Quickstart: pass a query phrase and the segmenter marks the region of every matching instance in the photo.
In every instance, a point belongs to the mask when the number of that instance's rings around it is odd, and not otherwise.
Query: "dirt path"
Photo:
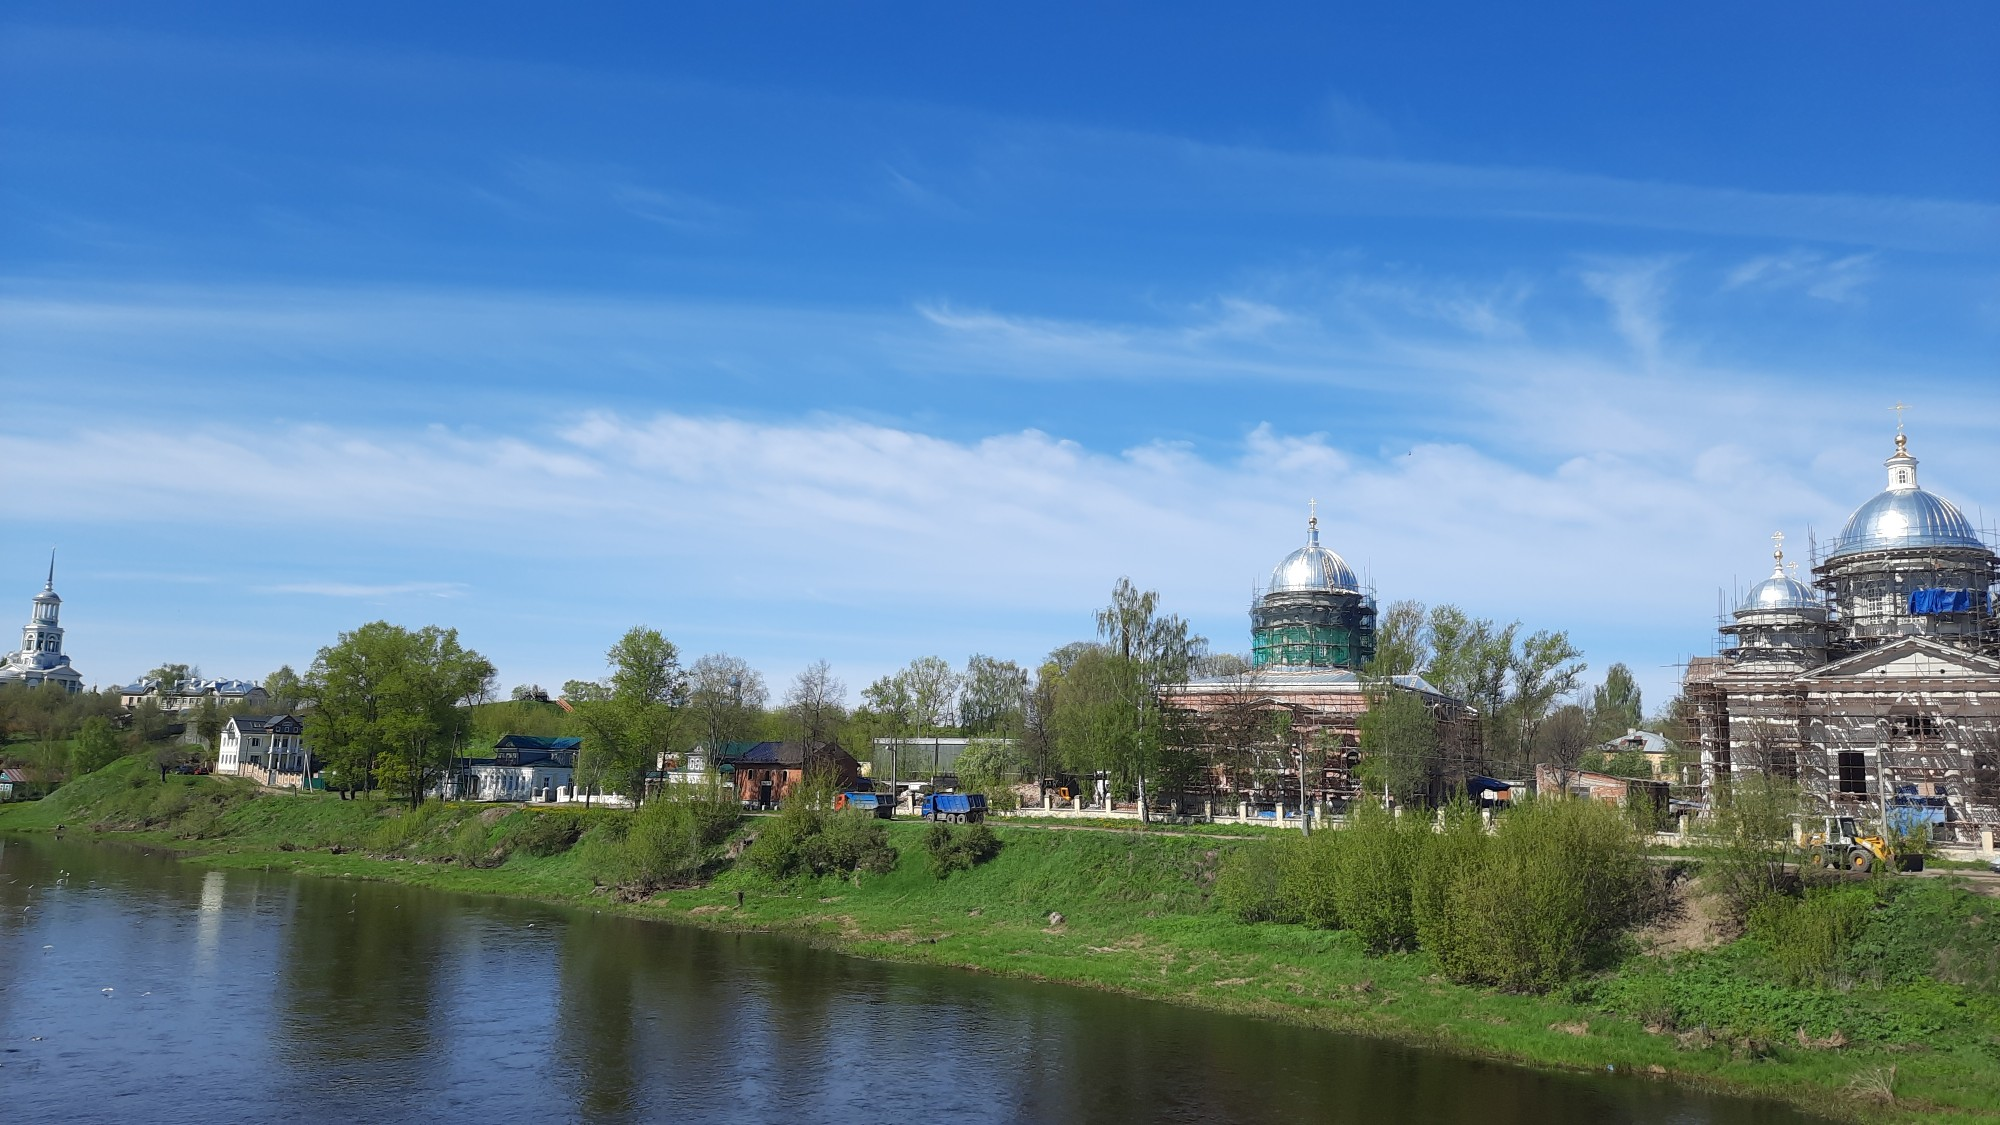
[[[1928,868],[1922,872],[1910,873],[1912,877],[1949,878],[1953,877],[1963,879],[1969,891],[1989,897],[2000,897],[2000,874],[1988,871],[1974,871]]]

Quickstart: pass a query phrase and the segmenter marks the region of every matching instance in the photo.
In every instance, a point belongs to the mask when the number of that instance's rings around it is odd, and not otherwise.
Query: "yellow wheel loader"
[[[1897,857],[1892,853],[1888,840],[1880,835],[1863,835],[1856,817],[1829,816],[1824,818],[1821,832],[1808,837],[1805,843],[1811,862],[1818,866],[1840,868],[1859,873],[1868,873],[1879,866],[1888,870],[1920,868],[1921,857]]]

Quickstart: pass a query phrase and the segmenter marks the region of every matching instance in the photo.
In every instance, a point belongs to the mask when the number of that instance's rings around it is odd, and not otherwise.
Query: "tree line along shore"
[[[213,766],[225,725],[234,717],[291,714],[300,719],[312,782],[345,793],[386,791],[415,805],[447,788],[447,779],[505,734],[578,738],[572,781],[580,791],[640,797],[661,762],[770,739],[841,745],[865,763],[881,744],[948,736],[970,740],[951,768],[965,788],[986,791],[997,807],[1010,807],[1018,786],[1061,787],[1129,805],[1198,808],[1217,796],[1267,807],[1308,800],[1300,781],[1316,778],[1312,802],[1344,803],[1363,789],[1405,805],[1437,806],[1478,775],[1531,777],[1537,764],[1678,776],[1678,765],[1595,749],[1643,723],[1673,735],[1686,726],[1677,700],[1648,721],[1630,670],[1614,663],[1596,688],[1582,683],[1586,666],[1565,633],[1477,619],[1452,606],[1399,601],[1385,608],[1371,659],[1358,673],[1370,688],[1368,706],[1351,736],[1304,729],[1289,711],[1259,705],[1260,673],[1244,655],[1217,651],[1150,592],[1121,579],[1094,618],[1095,637],[1059,646],[1033,667],[974,653],[961,668],[927,655],[860,688],[857,704],[827,661],[812,661],[778,694],[749,662],[722,652],[689,658],[659,629],[635,626],[610,644],[601,676],[566,681],[558,692],[520,683],[498,700],[495,666],[448,627],[366,622],[321,648],[301,674],[288,665],[263,678],[254,699],[174,698],[174,685],[201,682],[193,664],[161,663],[131,688],[77,693],[0,687],[0,764],[19,768],[26,792],[38,796],[119,756],[146,751],[162,773]],[[1197,712],[1171,704],[1174,689],[1193,680],[1241,682],[1243,700]],[[1467,703],[1462,723],[1441,725],[1432,702],[1388,685],[1421,669],[1442,697]],[[1478,727],[1448,739],[1442,727]]]
[[[1473,811],[1453,806],[1432,817],[1361,812],[1336,832],[1242,836],[1164,828],[1090,829],[1004,819],[993,827],[880,820],[836,805],[824,786],[805,785],[776,815],[747,817],[730,793],[688,787],[630,810],[342,799],[327,793],[273,793],[238,779],[160,773],[137,752],[100,767],[41,801],[0,808],[0,828],[163,844],[198,862],[499,894],[721,928],[781,932],[869,957],[944,965],[1111,990],[1536,1065],[1615,1071],[1781,1099],[1842,1120],[1909,1121],[2000,1118],[2000,911],[1946,878],[1821,876],[1800,881],[1801,865],[1765,834],[1786,794],[1753,795],[1688,857],[1648,857],[1630,821],[1594,802],[1551,800],[1519,808],[1489,832]]]

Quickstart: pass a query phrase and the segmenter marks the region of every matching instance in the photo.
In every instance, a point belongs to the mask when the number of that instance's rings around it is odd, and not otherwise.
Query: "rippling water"
[[[1710,1097],[1635,1079],[1548,1075],[1348,1037],[1063,988],[845,958],[775,938],[739,936],[402,887],[199,868],[117,845],[0,835],[0,1121],[606,1121],[871,1123],[925,1118],[961,1122],[1381,1122],[1570,1125],[1628,1122],[1774,1125],[1808,1120],[1780,1107]]]

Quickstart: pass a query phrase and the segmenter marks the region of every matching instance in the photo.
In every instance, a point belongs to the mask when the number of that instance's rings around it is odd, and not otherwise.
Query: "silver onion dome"
[[[1751,587],[1736,612],[1740,614],[1822,609],[1816,592],[1811,587],[1783,573],[1782,569],[1775,569],[1771,576]]]
[[[1358,592],[1359,584],[1353,571],[1337,553],[1320,545],[1316,514],[1309,519],[1307,544],[1291,553],[1275,567],[1272,574],[1268,593],[1318,591]]]
[[[1917,488],[1891,489],[1881,492],[1852,513],[1828,558],[1878,550],[1929,547],[1984,549],[1984,545],[1965,516],[1949,501]]]
[[[1971,524],[1951,502],[1920,489],[1917,477],[1918,460],[1908,453],[1906,435],[1899,431],[1895,438],[1896,452],[1883,463],[1888,471],[1888,487],[1857,509],[1850,517],[1827,558],[1831,559],[1866,552],[1904,548],[1986,548]]]

